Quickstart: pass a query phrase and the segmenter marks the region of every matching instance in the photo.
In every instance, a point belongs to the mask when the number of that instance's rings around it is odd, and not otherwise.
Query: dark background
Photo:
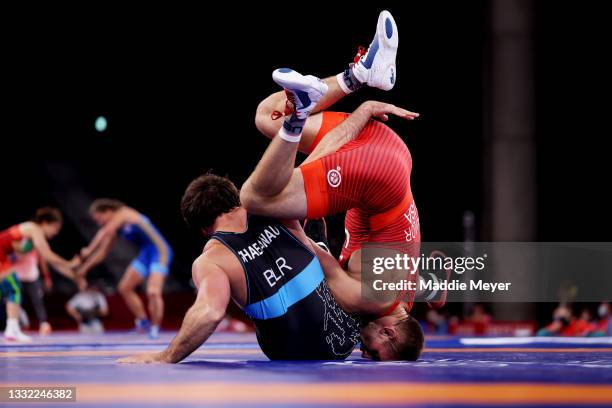
[[[6,30],[3,69],[0,160],[2,179],[0,229],[28,219],[37,207],[51,204],[65,207],[61,192],[76,185],[63,183],[67,171],[77,186],[92,197],[117,197],[150,217],[175,249],[171,288],[188,287],[191,263],[204,243],[185,228],[178,211],[181,195],[189,181],[207,169],[229,177],[240,187],[266,148],[267,140],[256,131],[252,121],[258,102],[277,89],[270,76],[273,69],[284,66],[320,76],[336,75],[352,60],[357,46],[370,44],[379,10],[389,8],[398,23],[401,39],[397,63],[398,83],[391,93],[370,89],[342,101],[336,109],[350,111],[367,99],[384,99],[422,114],[415,123],[389,122],[411,149],[414,161],[412,184],[421,219],[422,236],[425,241],[455,241],[463,239],[462,216],[466,209],[475,213],[479,240],[488,239],[484,220],[486,165],[485,141],[488,129],[488,83],[490,54],[490,2],[477,0],[463,2],[441,1],[410,1],[311,5],[264,3],[249,8],[234,1],[198,9],[144,6],[136,11],[100,3],[90,9],[54,9],[61,17],[48,17],[45,9],[15,13],[15,27]],[[537,156],[537,239],[552,241],[610,241],[609,186],[610,31],[602,2],[537,2],[535,6],[534,63]],[[76,224],[89,222],[80,214],[68,219],[64,231],[51,243],[61,255],[71,256],[91,238],[80,233]],[[330,221],[336,246],[343,240],[341,217]],[[93,124],[99,114],[108,118],[108,130],[98,134]],[[103,267],[95,272],[111,281],[119,279]]]

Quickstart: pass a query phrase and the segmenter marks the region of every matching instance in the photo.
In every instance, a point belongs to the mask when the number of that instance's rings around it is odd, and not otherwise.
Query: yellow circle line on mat
[[[28,386],[76,386],[76,400],[81,403],[198,403],[203,405],[209,403],[241,404],[336,403],[359,405],[360,404],[453,403],[457,404],[544,403],[585,404],[612,403],[612,387],[604,385],[510,383],[486,384],[467,383],[437,384],[415,383],[290,383],[200,382],[196,383],[121,384],[28,384]],[[9,387],[18,385],[5,383],[0,386]]]

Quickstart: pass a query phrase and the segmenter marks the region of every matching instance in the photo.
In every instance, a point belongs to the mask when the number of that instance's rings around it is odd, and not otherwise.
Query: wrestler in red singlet
[[[346,211],[345,228],[347,232],[339,261],[345,268],[353,252],[369,242],[384,243],[398,243],[394,248],[409,255],[418,256],[420,249],[420,233],[418,212],[413,197],[410,185],[410,177],[412,166],[412,158],[406,145],[395,132],[383,123],[371,120],[356,139],[344,145],[336,152],[300,167],[303,175],[308,207],[308,218],[316,218]],[[348,117],[345,113],[323,112],[322,125],[313,143],[312,150],[328,132]],[[410,294],[408,303],[412,303],[414,294]]]

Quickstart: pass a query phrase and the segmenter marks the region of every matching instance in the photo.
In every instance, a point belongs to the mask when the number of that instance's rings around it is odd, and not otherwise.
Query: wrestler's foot
[[[293,70],[286,68],[280,68],[273,72],[273,80],[279,85],[284,88],[288,99],[291,104],[296,117],[301,120],[305,120],[316,105],[319,100],[324,96],[328,89],[327,85],[317,77],[310,75],[305,76]]]
[[[134,328],[129,332],[132,333],[140,333],[138,334],[146,333],[148,332],[151,326],[150,320],[146,319],[135,319],[135,324]]]
[[[39,331],[40,336],[47,336],[51,334],[52,330],[52,329],[51,325],[47,322],[43,322],[40,324]]]
[[[157,339],[159,336],[160,329],[159,325],[151,325],[148,333],[148,337],[151,339]]]
[[[14,330],[9,329],[5,330],[4,335],[5,340],[9,341],[24,342],[31,342],[32,338],[29,336],[25,334],[20,330]]]
[[[385,10],[380,13],[378,20],[376,33],[372,42],[366,52],[359,51],[352,71],[357,80],[362,83],[366,83],[370,86],[384,90],[391,90],[395,84],[397,75],[395,63],[398,45],[398,33],[397,26],[390,12]]]

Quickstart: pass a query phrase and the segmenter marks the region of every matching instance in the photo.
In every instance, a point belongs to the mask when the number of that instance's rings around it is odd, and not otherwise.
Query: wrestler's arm
[[[345,312],[352,313],[359,313],[374,314],[380,312],[382,306],[369,303],[363,302],[361,298],[361,282],[349,276],[332,255],[323,249],[307,236],[299,221],[295,220],[280,220],[283,224],[293,235],[314,252],[318,259],[330,289],[336,300]]]
[[[72,302],[68,302],[65,306],[66,311],[75,321],[79,323],[82,321],[82,317],[78,311],[72,306]]]
[[[33,246],[41,257],[48,262],[61,274],[73,280],[75,275],[72,268],[77,265],[77,261],[69,261],[63,258],[52,251],[44,234],[40,227],[33,223],[28,222],[28,223],[21,224],[20,229],[23,235],[31,239]]]
[[[123,207],[115,213],[106,225],[100,228],[88,246],[81,250],[81,257],[86,258],[76,273],[80,276],[86,275],[89,270],[104,260],[110,251],[117,237],[117,232],[121,226],[127,223],[141,223],[140,213],[128,207]]]
[[[166,350],[156,353],[150,353],[123,358],[117,361],[121,363],[177,363],[187,357],[207,340],[224,317],[230,300],[230,284],[226,273],[214,263],[208,260],[205,252],[194,264],[192,270],[194,281],[198,287],[198,293],[195,302],[187,312],[179,331]]]
[[[116,239],[116,235],[105,235],[104,237],[96,247],[96,248],[87,258],[76,271],[77,276],[83,277],[95,266],[101,263],[107,256],[113,246]]]
[[[280,220],[283,224],[292,234],[313,251],[318,258],[331,291],[337,301],[346,312],[351,313],[378,314],[387,309],[389,305],[370,302],[366,302],[362,299],[361,292],[361,281],[350,276],[340,265],[334,257],[305,235],[305,233],[298,220]]]
[[[93,238],[87,246],[81,249],[80,254],[81,258],[86,258],[90,257],[93,252],[97,250],[97,249],[101,244],[104,239],[107,235],[107,232],[101,227],[96,233]]]
[[[100,228],[88,246],[81,250],[81,255],[84,259],[90,257],[92,253],[110,237],[116,235],[119,228],[126,223],[138,223],[140,219],[140,213],[133,209],[128,207],[123,207],[118,210],[104,226]]]
[[[385,303],[366,301],[362,296],[361,281],[352,277],[344,270],[333,256],[311,241],[315,253],[319,260],[329,287],[335,299],[346,312],[351,313],[357,313],[369,315],[379,315],[389,308],[390,303]]]

